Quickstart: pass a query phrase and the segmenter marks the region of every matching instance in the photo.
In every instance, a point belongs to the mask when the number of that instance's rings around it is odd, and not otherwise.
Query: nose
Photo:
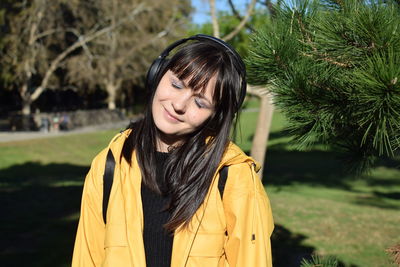
[[[172,102],[172,106],[174,110],[177,114],[181,114],[185,113],[191,97],[192,93],[190,89],[182,89],[176,93],[171,102]]]

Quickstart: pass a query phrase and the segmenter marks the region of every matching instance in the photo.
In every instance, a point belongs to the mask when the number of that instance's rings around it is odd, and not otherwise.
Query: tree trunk
[[[22,104],[22,114],[25,116],[29,116],[31,113],[31,103],[28,101],[24,101],[23,99]]]
[[[108,94],[107,102],[109,111],[110,110],[115,110],[116,108],[116,92],[118,88],[115,84],[111,83],[107,83],[106,85],[106,89]]]
[[[19,92],[21,98],[22,106],[22,110],[21,110],[23,115],[30,115],[31,113],[31,103],[32,103],[30,95],[28,92],[28,82],[25,82],[20,89]]]
[[[211,17],[212,21],[213,32],[213,36],[217,38],[220,38],[220,32],[218,22],[217,13],[215,7],[215,0],[209,0],[210,10]]]
[[[108,103],[108,109],[111,110],[115,110],[116,108],[115,100],[113,101],[109,100]]]
[[[267,146],[272,119],[273,115],[274,107],[272,103],[270,94],[265,94],[260,97],[261,101],[260,103],[260,107],[255,134],[253,138],[251,152],[251,156],[259,162],[264,167],[265,155],[267,150]]]
[[[28,92],[28,84],[24,84],[21,89],[20,92],[21,99],[22,105],[22,110],[21,126],[21,130],[26,131],[32,130],[30,128],[31,102],[30,95]]]

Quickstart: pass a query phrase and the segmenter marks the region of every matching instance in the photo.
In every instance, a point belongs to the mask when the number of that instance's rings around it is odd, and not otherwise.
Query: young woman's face
[[[165,138],[172,141],[171,145],[184,139],[184,136],[194,131],[206,121],[214,113],[213,96],[216,78],[212,78],[203,92],[197,92],[188,87],[185,81],[180,80],[172,71],[168,70],[162,78],[157,88],[153,99],[152,108],[153,119],[156,126]]]

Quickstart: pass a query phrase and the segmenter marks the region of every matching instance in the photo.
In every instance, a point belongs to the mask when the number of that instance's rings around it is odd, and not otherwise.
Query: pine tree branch
[[[392,256],[394,263],[398,265],[399,267],[400,265],[400,244],[398,244],[394,246],[387,249],[386,252]]]
[[[339,62],[325,55],[319,58],[316,59],[318,60],[322,60],[340,67],[349,68],[351,68],[353,65],[349,63],[347,63]],[[300,53],[304,56],[313,58],[316,55],[318,55],[318,51],[314,51],[317,53],[315,54],[309,54],[305,52]]]
[[[344,5],[344,1],[342,0],[332,0],[336,5],[337,3],[337,5],[342,7]]]
[[[257,3],[259,3],[267,7],[269,12],[271,15],[271,17],[275,17],[276,13],[276,11],[274,5],[271,0],[266,0],[262,1],[258,0]],[[278,0],[277,2],[276,0],[276,5],[279,6],[281,4],[282,0]]]
[[[301,32],[303,36],[303,38],[304,36],[309,44],[310,44],[314,51],[316,51],[315,45],[314,47],[313,44],[311,37],[305,28],[305,26],[302,20],[301,15],[300,17],[298,13],[297,15],[297,20],[300,27]],[[296,13],[293,9],[294,14],[294,16],[297,12]]]
[[[341,67],[350,68],[352,65],[348,63],[339,62],[329,57],[325,54],[326,55],[321,55],[318,51],[314,44],[310,35],[306,29],[302,19],[297,13],[297,20],[299,27],[300,25],[300,30],[304,39],[307,41],[303,41],[303,44],[311,45],[310,46],[315,54],[320,56],[319,60],[322,60]],[[302,51],[302,55],[309,57],[313,57],[313,55],[303,52]]]

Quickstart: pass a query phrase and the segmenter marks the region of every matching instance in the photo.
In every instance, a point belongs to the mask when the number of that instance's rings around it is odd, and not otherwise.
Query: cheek
[[[155,92],[154,99],[159,100],[163,100],[161,99],[165,98],[166,92],[164,91],[167,91],[162,89],[162,88],[160,88]]]
[[[169,89],[167,80],[163,79],[162,79],[159,84],[156,90],[154,98],[156,98],[158,100],[164,100],[162,99],[168,98],[171,92]]]
[[[192,112],[190,115],[190,120],[192,125],[197,127],[204,123],[211,115],[212,113],[209,111],[206,110],[202,111]]]

